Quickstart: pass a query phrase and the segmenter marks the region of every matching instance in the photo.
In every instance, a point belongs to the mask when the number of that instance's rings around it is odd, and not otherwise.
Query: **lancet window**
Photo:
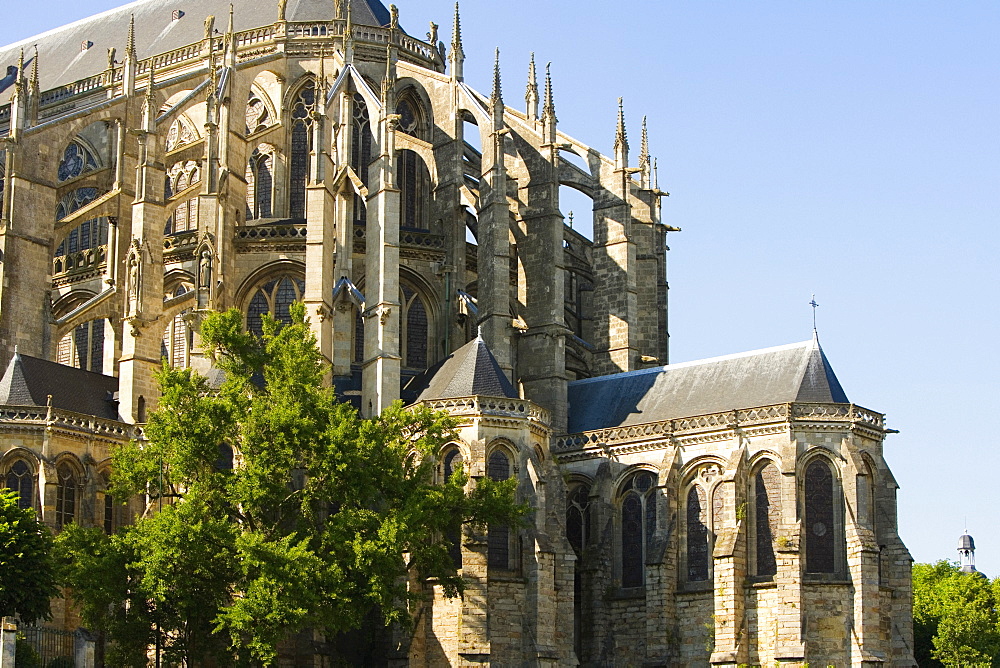
[[[404,320],[401,324],[401,331],[405,339],[402,347],[404,354],[403,364],[407,367],[423,369],[427,367],[428,353],[428,320],[426,308],[420,295],[405,285],[401,290],[401,299],[403,316]]]
[[[188,161],[184,163],[177,163],[168,171],[165,189],[165,196],[169,198],[200,182],[201,177],[198,163],[194,161]],[[198,225],[198,199],[195,195],[177,205],[177,206],[165,225],[164,234],[177,234],[192,230],[196,230]]]
[[[104,367],[105,319],[96,319],[79,324],[72,332],[61,339],[57,347],[56,362],[94,372],[103,373]]]
[[[193,344],[193,335],[185,320],[186,311],[176,314],[167,326],[161,344],[161,357],[167,361],[173,368],[187,368],[190,363],[190,351]],[[179,285],[173,291],[172,296],[176,297],[187,293],[191,288],[184,285]]]
[[[274,156],[272,151],[264,145],[255,148],[248,162],[245,176],[247,184],[246,203],[246,220],[269,218],[273,215],[272,206],[274,190]]]
[[[775,543],[779,530],[781,518],[780,493],[780,475],[776,466],[772,463],[768,463],[757,471],[753,479],[752,497],[754,504],[753,524],[754,534],[753,546],[755,557],[754,571],[757,576],[767,577],[774,576],[777,572],[777,565]]]
[[[30,466],[23,459],[17,459],[10,467],[6,475],[5,484],[7,488],[17,493],[18,497],[17,503],[18,507],[23,509],[33,507],[34,503],[34,474]]]
[[[127,523],[127,507],[113,497],[110,491],[111,484],[110,473],[106,470],[101,473],[101,482],[104,490],[103,513],[103,529],[108,535],[112,534]]]
[[[57,176],[59,182],[67,181],[99,168],[100,166],[97,156],[94,151],[78,140],[74,140],[65,149],[58,167]]]
[[[0,151],[0,204],[2,204],[3,195],[5,188],[6,178],[6,156],[5,151]]]
[[[315,108],[315,89],[313,81],[309,81],[300,89],[292,107],[291,118],[291,150],[290,161],[289,218],[305,219],[306,186],[309,176],[309,157],[312,150],[312,113]]]
[[[305,283],[301,278],[286,274],[272,279],[255,289],[249,303],[247,314],[247,330],[259,335],[263,333],[262,319],[265,314],[269,314],[277,320],[286,324],[291,322],[289,307],[292,302],[301,300],[304,293]]]
[[[593,284],[580,273],[568,270],[564,274],[564,306],[565,322],[577,337],[585,339],[585,324],[591,319],[588,314],[588,308],[591,294],[593,290]]]
[[[427,190],[429,178],[426,167],[419,155],[409,149],[400,149],[397,154],[397,167],[396,174],[397,186],[400,191],[400,226],[406,228],[427,229],[423,208],[424,195]],[[404,97],[397,104],[396,112],[400,118],[398,130],[407,135],[417,136],[421,125],[419,107],[412,99]]]
[[[56,511],[55,518],[57,527],[61,528],[75,519],[78,501],[80,482],[76,470],[69,464],[64,462],[57,467]]]
[[[837,527],[835,501],[836,496],[834,476],[830,466],[824,459],[816,458],[807,466],[805,476],[805,543],[806,573],[836,573],[836,543],[839,532]]]
[[[644,572],[647,552],[651,545],[656,526],[656,482],[655,475],[648,471],[639,471],[631,476],[620,489],[620,545],[621,583],[623,587],[637,587],[644,585]]]
[[[691,582],[707,581],[709,577],[709,539],[708,514],[706,493],[702,487],[696,484],[689,489],[686,501],[686,545],[687,579]]]
[[[352,109],[353,114],[352,123],[351,166],[364,185],[368,186],[368,169],[371,162],[372,142],[373,138],[367,106],[361,94],[354,94]],[[354,201],[354,223],[359,224],[364,224],[366,220],[366,209],[364,199],[355,194]]]
[[[506,569],[510,568],[510,551],[511,533],[508,525],[489,525],[488,530],[488,566],[498,568]],[[493,481],[501,481],[509,479],[513,473],[510,458],[506,451],[501,448],[495,448],[489,458],[487,464],[487,474]]]
[[[590,530],[590,486],[584,483],[579,483],[570,489],[567,499],[566,524],[567,538],[578,557],[591,541]]]

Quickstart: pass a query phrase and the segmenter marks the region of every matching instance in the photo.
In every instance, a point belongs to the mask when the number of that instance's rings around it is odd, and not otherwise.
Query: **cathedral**
[[[536,509],[528,526],[462,532],[452,556],[468,584],[463,596],[448,599],[434,582],[414,583],[428,596],[411,635],[384,646],[366,666],[913,666],[910,555],[897,534],[896,483],[883,457],[884,415],[850,403],[817,339],[675,365],[668,361],[666,234],[678,230],[662,221],[663,198],[643,126],[638,152],[631,151],[620,100],[613,153],[605,156],[560,128],[551,77],[530,58],[523,101],[501,85],[499,55],[488,95],[466,83],[459,7],[448,34],[414,37],[402,28],[397,7],[376,0],[139,1],[0,50],[0,477],[55,530],[70,521],[115,531],[139,509],[118,506],[107,493],[110,450],[142,436],[145,418],[158,402],[154,372],[162,363],[214,372],[199,340],[198,324],[207,311],[238,308],[250,332],[259,332],[264,314],[287,320],[291,302],[302,301],[338,396],[371,417],[398,399],[447,411],[457,419],[459,438],[439,453],[439,476],[462,464],[473,477],[518,480],[518,497]],[[558,200],[566,186],[591,199],[592,238],[572,226]],[[283,655],[282,666],[340,665],[317,644],[313,655]],[[51,625],[71,631],[80,624],[72,605],[56,600]]]

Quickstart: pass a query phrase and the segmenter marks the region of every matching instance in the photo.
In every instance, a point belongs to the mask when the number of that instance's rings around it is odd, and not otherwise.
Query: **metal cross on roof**
[[[816,325],[816,308],[820,305],[815,301],[815,296],[813,293],[811,300],[808,304],[812,307],[813,313],[813,328],[815,333],[817,328]]]

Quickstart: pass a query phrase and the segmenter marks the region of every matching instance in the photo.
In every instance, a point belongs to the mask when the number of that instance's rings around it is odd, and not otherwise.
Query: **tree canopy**
[[[48,528],[41,524],[31,508],[20,508],[18,504],[18,494],[10,490],[0,490],[0,575],[0,616],[18,616],[22,622],[29,623],[39,619],[48,619],[50,615],[50,599],[58,595],[52,550],[53,538]]]
[[[397,403],[373,419],[362,419],[351,405],[339,402],[322,380],[327,370],[305,319],[303,305],[294,304],[289,326],[266,318],[262,337],[244,331],[239,311],[208,315],[202,326],[203,345],[212,352],[225,380],[216,388],[191,370],[163,367],[158,377],[163,397],[146,425],[145,440],[122,446],[113,453],[112,492],[121,499],[146,494],[151,504],[141,521],[109,538],[94,530],[71,529],[60,538],[67,555],[83,554],[81,559],[68,559],[67,582],[81,601],[86,622],[118,641],[116,649],[137,659],[146,646],[158,643],[169,659],[198,663],[213,656],[244,664],[274,662],[279,643],[301,629],[315,629],[328,635],[357,628],[375,612],[388,624],[408,625],[414,596],[407,584],[415,578],[433,578],[454,596],[463,584],[449,555],[449,538],[457,520],[481,527],[489,523],[517,523],[526,510],[514,502],[514,481],[497,483],[485,478],[471,483],[460,469],[447,481],[434,481],[435,456],[454,436],[454,424],[446,415],[421,407],[406,409]]]
[[[1000,666],[1000,616],[997,611],[1000,600],[1000,579],[991,581],[980,573],[963,573],[954,562],[942,560],[932,564],[913,564],[913,611],[915,646],[915,658],[920,666]]]

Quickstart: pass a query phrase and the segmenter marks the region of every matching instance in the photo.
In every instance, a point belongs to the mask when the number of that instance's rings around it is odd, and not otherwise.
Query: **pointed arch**
[[[776,465],[771,460],[764,460],[757,468],[751,479],[750,499],[752,506],[750,517],[752,525],[752,539],[750,545],[752,552],[752,571],[755,576],[767,578],[775,576],[777,572],[776,542],[780,528],[781,516],[780,483],[780,473]]]
[[[816,456],[807,463],[804,470],[804,511],[803,515],[805,551],[805,573],[810,574],[833,574],[837,572],[838,552],[837,547],[838,539],[842,540],[843,533],[838,521],[837,503],[838,499],[838,489],[832,463],[824,457]]]
[[[643,586],[645,582],[645,563],[655,534],[657,521],[657,475],[654,470],[640,469],[628,473],[618,488],[617,498],[619,538],[618,545],[618,558],[621,586],[626,588]]]
[[[293,219],[305,219],[306,186],[309,180],[310,162],[309,157],[313,147],[312,127],[313,123],[312,114],[316,107],[316,98],[315,79],[310,75],[303,78],[294,89],[289,108],[290,157],[289,164],[289,217]]]

